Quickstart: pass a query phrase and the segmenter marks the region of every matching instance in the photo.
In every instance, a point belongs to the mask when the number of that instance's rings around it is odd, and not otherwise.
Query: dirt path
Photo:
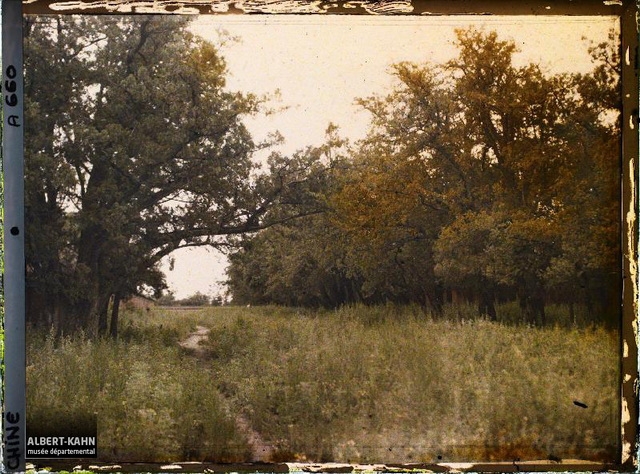
[[[274,447],[267,443],[265,441],[259,433],[253,429],[248,421],[242,415],[238,414],[236,417],[236,425],[241,432],[245,433],[252,450],[252,461],[259,462],[268,462],[272,461],[274,451]]]
[[[201,345],[201,342],[207,340],[210,329],[202,326],[196,326],[196,331],[189,334],[187,338],[179,342],[179,345],[183,348],[192,352],[193,352],[193,355],[199,358],[205,358],[207,354],[206,348]]]
[[[251,447],[252,453],[252,459],[249,461],[266,462],[270,461],[274,452],[274,447],[266,443],[259,433],[252,428],[248,420],[240,414],[237,414],[235,418],[236,425],[239,431],[244,433]],[[210,332],[209,328],[202,326],[196,326],[196,330],[188,335],[185,339],[179,342],[180,346],[189,351],[196,357],[204,360],[207,356],[207,348],[201,343],[207,340]]]

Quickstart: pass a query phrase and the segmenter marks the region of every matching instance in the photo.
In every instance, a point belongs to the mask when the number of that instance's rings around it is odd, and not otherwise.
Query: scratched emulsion
[[[0,230],[0,403],[2,402],[4,394],[4,310],[4,232]],[[0,229],[4,229],[4,173],[2,167],[2,148],[0,145]],[[0,459],[4,459],[3,445],[0,442]],[[4,432],[3,423],[3,417],[0,417],[0,432]],[[0,122],[0,140],[2,136],[2,128],[3,122]]]
[[[625,217],[627,234],[626,239],[627,247],[625,251],[629,268],[629,278],[633,291],[633,299],[632,303],[634,316],[638,314],[638,284],[637,279],[638,271],[636,257],[637,259],[637,250],[635,247],[637,227],[637,215],[635,205],[637,202],[635,175],[636,164],[635,159],[631,158],[628,165],[628,172],[631,182],[629,186],[632,195],[630,200],[634,205],[630,205],[627,213]],[[632,422],[629,407],[629,402],[623,393],[621,402],[622,406],[621,411],[621,418],[622,453],[621,460],[623,464],[633,457],[633,447],[627,436],[628,425]],[[623,383],[637,385],[637,372],[631,374],[627,373],[622,374]],[[629,342],[624,339],[622,356],[624,360],[630,356],[629,349]],[[637,317],[632,322],[633,334],[636,338],[635,345],[637,348],[638,332]],[[633,130],[635,128],[632,116],[630,116],[628,127]],[[626,63],[629,64],[629,59],[627,53]]]
[[[627,165],[623,186],[627,208],[624,217],[624,247],[625,285],[629,285],[624,291],[626,298],[623,305],[625,312],[623,319],[623,326],[621,410],[621,461],[623,465],[632,462],[637,470],[637,452],[634,453],[634,440],[637,436],[637,419],[631,419],[637,416],[638,376],[637,354],[638,340],[638,276],[638,234],[637,207],[638,203],[637,184],[638,108],[638,100],[637,89],[630,87],[631,83],[637,84],[638,75],[637,66],[637,43],[631,41],[630,35],[635,37],[638,24],[634,22],[633,31],[624,41],[622,75],[624,92],[623,97],[623,108],[625,115],[623,141],[624,159]],[[639,449],[636,442],[635,450]]]
[[[322,13],[327,13],[336,8],[336,3],[317,0],[312,1],[302,0],[215,0],[211,1],[195,0],[182,1],[168,0],[138,1],[122,0],[88,1],[73,0],[69,1],[51,2],[50,7],[53,11],[88,10],[103,8],[109,12],[118,13],[182,13],[186,14],[201,13],[234,13],[297,14]],[[409,13],[413,12],[414,8],[410,0],[393,0],[389,1],[351,1],[343,2],[341,7],[346,10],[360,9],[369,14],[388,14]],[[35,3],[39,0],[25,0],[25,4]]]

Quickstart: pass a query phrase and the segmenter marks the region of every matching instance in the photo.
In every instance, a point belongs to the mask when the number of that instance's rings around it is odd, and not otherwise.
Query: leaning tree
[[[269,170],[261,173],[252,156],[268,143],[255,143],[242,120],[260,111],[261,101],[254,96],[227,90],[225,61],[215,46],[188,31],[189,19],[174,17],[30,17],[25,25],[26,165],[27,254],[28,318],[33,324],[51,324],[64,333],[80,329],[99,334],[107,332],[109,306],[113,308],[111,332],[115,334],[119,301],[145,286],[159,292],[165,284],[158,263],[177,249],[205,245],[224,247],[228,236],[267,227],[275,221],[314,211],[313,199],[303,198],[306,171],[287,159],[273,160]]]

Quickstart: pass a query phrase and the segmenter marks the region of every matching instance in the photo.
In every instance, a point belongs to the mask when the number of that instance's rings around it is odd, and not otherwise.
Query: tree
[[[394,66],[396,86],[389,94],[359,100],[372,117],[367,138],[349,148],[340,173],[325,190],[327,209],[325,215],[261,233],[246,241],[242,251],[233,256],[230,278],[235,297],[248,303],[318,304],[321,287],[328,277],[354,291],[332,292],[339,298],[331,306],[354,301],[418,303],[439,315],[448,294],[458,293],[476,302],[479,314],[493,320],[501,318],[495,302],[518,299],[523,322],[540,325],[548,322],[546,306],[549,302],[567,303],[576,323],[575,306],[582,305],[591,319],[614,321],[619,293],[619,160],[618,73],[614,39],[590,49],[595,64],[592,74],[549,74],[534,64],[514,66],[515,43],[498,39],[498,34],[470,29],[457,32],[458,57],[442,65],[401,63]],[[312,293],[316,299],[299,298]]]
[[[546,74],[535,64],[515,68],[512,61],[516,48],[512,42],[499,40],[497,34],[471,30],[457,31],[459,56],[443,65],[398,64],[394,70],[399,86],[387,96],[371,98],[360,102],[372,115],[372,131],[356,156],[357,172],[334,200],[341,209],[339,224],[362,242],[361,265],[386,266],[408,242],[419,242],[420,254],[408,254],[423,267],[421,276],[411,276],[436,299],[438,285],[474,293],[481,313],[496,318],[494,303],[498,288],[509,287],[516,292],[526,321],[545,322],[545,302],[560,279],[576,282],[588,275],[593,289],[616,288],[609,278],[595,278],[592,274],[615,274],[617,197],[617,124],[612,121],[617,103],[615,58],[604,44],[592,49],[597,66],[592,75]],[[387,265],[384,272],[396,283],[402,281],[401,274],[386,271]],[[589,249],[588,256],[580,255],[579,249]]]
[[[437,263],[433,272],[442,279],[444,284],[451,288],[455,288],[469,294],[475,295],[478,301],[478,314],[487,316],[494,321],[497,317],[495,303],[498,281],[497,275],[498,267],[495,238],[499,223],[495,215],[490,215],[485,212],[473,213],[469,212],[458,216],[456,220],[441,230],[440,236],[434,244],[435,259]]]
[[[621,250],[620,245],[620,188],[619,184],[620,168],[619,160],[621,120],[619,57],[615,35],[610,33],[608,42],[590,46],[589,50],[596,66],[592,74],[574,76],[573,88],[582,99],[571,116],[574,126],[572,139],[576,145],[572,150],[556,191],[562,198],[562,206],[559,210],[557,217],[567,235],[572,237],[561,241],[561,253],[552,260],[546,276],[549,282],[569,297],[571,313],[574,318],[574,305],[582,304],[591,320],[598,313],[610,325],[615,327],[619,322]]]
[[[26,205],[30,217],[27,242],[28,283],[32,293],[29,317],[35,324],[47,320],[63,332],[81,329],[102,334],[106,332],[109,306],[112,301],[116,325],[118,302],[145,285],[159,293],[165,283],[157,263],[178,248],[206,245],[225,248],[229,236],[257,230],[300,213],[313,213],[314,199],[303,196],[305,171],[285,159],[273,160],[267,173],[261,173],[252,158],[254,152],[267,144],[254,143],[242,119],[259,111],[260,101],[255,97],[225,89],[226,64],[213,45],[188,33],[186,17],[134,17],[112,19],[67,17],[28,19],[25,38],[25,90],[27,94]]]
[[[210,297],[200,292],[197,292],[184,299],[178,301],[177,303],[182,306],[206,306],[210,305],[211,301]]]
[[[174,292],[170,291],[165,291],[156,301],[158,305],[163,306],[172,306],[176,305],[177,301]]]
[[[420,162],[397,160],[375,145],[372,150],[361,151],[362,155],[357,157],[352,171],[348,174],[344,184],[332,199],[333,212],[332,223],[343,232],[349,249],[346,260],[353,272],[361,275],[363,279],[363,296],[370,301],[417,302],[439,313],[442,307],[442,289],[439,281],[434,277],[432,243],[437,236],[438,227],[447,217],[447,207],[430,200],[421,185],[424,179],[429,179],[427,171]]]
[[[284,225],[272,227],[245,241],[240,249],[234,252],[230,258],[230,265],[227,271],[229,288],[235,304],[276,304],[289,306],[334,308],[346,303],[361,301],[360,281],[356,275],[352,275],[345,261],[345,249],[339,231],[329,223],[326,214],[296,220]]]
[[[346,143],[338,137],[337,127],[330,125],[327,130],[327,143],[319,147],[309,147],[294,154],[290,161],[297,163],[296,167],[307,170],[304,182],[304,195],[313,195],[316,202],[321,203],[323,212],[287,221],[252,235],[246,235],[230,255],[230,264],[227,272],[229,288],[235,304],[277,304],[293,306],[322,307],[336,307],[344,303],[360,301],[361,297],[359,275],[352,273],[347,263],[345,236],[331,221],[332,212],[329,197],[340,183],[342,176],[348,167],[343,154],[346,149]],[[273,155],[271,160],[281,160],[280,155]]]

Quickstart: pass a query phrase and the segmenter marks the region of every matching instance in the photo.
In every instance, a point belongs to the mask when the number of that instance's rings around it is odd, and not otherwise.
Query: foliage
[[[350,274],[345,261],[347,257],[339,241],[345,238],[340,231],[329,223],[326,215],[322,214],[297,220],[285,226],[279,226],[271,228],[250,239],[244,241],[240,250],[232,254],[230,258],[231,263],[227,273],[232,288],[234,304],[258,304],[271,303],[289,306],[334,307],[348,301],[361,299],[358,277]],[[256,259],[255,255],[260,255],[260,260]]]
[[[371,116],[369,136],[354,145],[340,138],[337,128],[330,124],[325,145],[300,150],[288,157],[273,151],[263,167],[254,162],[255,152],[278,142],[255,143],[242,120],[261,111],[261,99],[226,89],[226,66],[216,47],[188,32],[189,19],[137,17],[109,19],[86,17],[30,17],[25,24],[26,208],[29,215],[26,244],[29,321],[39,327],[55,326],[57,336],[81,330],[90,336],[107,332],[111,307],[111,335],[117,336],[120,301],[137,292],[160,294],[166,284],[157,264],[178,248],[207,245],[231,251],[228,283],[235,302],[246,304],[277,304],[335,308],[345,304],[416,303],[441,316],[448,302],[471,301],[479,314],[498,321],[498,303],[518,301],[522,319],[532,324],[549,324],[548,305],[566,304],[575,323],[600,318],[613,327],[619,318],[620,268],[619,225],[619,80],[615,36],[589,49],[595,65],[590,74],[550,74],[534,64],[514,66],[515,43],[473,28],[457,31],[458,56],[443,65],[403,63],[394,65],[395,88],[388,93],[358,100]]]
[[[161,306],[171,306],[175,305],[177,301],[175,297],[175,294],[171,291],[164,291],[162,295],[156,300],[157,304]]]
[[[86,17],[33,17],[26,20],[25,31],[26,189],[28,282],[30,290],[29,318],[38,325],[54,324],[60,334],[81,329],[90,333],[104,333],[108,326],[107,311],[113,299],[112,327],[117,324],[118,302],[141,289],[161,291],[165,283],[157,263],[178,248],[206,245],[222,248],[228,245],[228,236],[255,230],[312,210],[317,203],[306,194],[305,179],[308,164],[275,156],[265,172],[252,160],[253,153],[271,143],[255,143],[242,120],[259,112],[260,99],[226,89],[226,64],[215,46],[189,33],[187,17],[150,17],[106,18]]]
[[[229,255],[230,265],[227,270],[228,282],[236,304],[255,304],[272,303],[291,306],[326,307],[336,306],[348,301],[362,299],[358,274],[352,274],[346,260],[345,234],[331,223],[329,200],[331,194],[339,185],[342,174],[349,166],[344,155],[347,149],[347,142],[339,138],[337,128],[331,124],[326,131],[327,143],[320,147],[310,147],[295,154],[293,158],[309,170],[306,178],[315,199],[324,205],[324,212],[315,213],[271,227],[253,235],[247,235],[238,242],[238,247]]]
[[[615,327],[619,317],[619,160],[619,101],[616,40],[612,33],[609,42],[590,47],[595,69],[589,74],[549,74],[534,64],[514,66],[515,43],[498,39],[498,34],[470,29],[457,31],[458,56],[443,65],[402,63],[393,66],[396,86],[389,94],[360,99],[360,104],[372,115],[368,138],[346,149],[340,176],[332,175],[325,196],[329,210],[324,216],[258,234],[233,257],[229,272],[231,292],[241,302],[338,306],[359,301],[417,303],[440,315],[447,301],[474,301],[480,314],[496,320],[498,301],[518,301],[522,318],[532,324],[548,324],[547,305],[555,303],[567,304],[576,322],[576,307],[586,308],[591,320],[596,317]],[[349,290],[333,298],[307,299],[307,292],[317,293],[335,275],[333,280]]]
[[[196,293],[186,298],[177,301],[177,304],[184,306],[207,306],[211,304],[211,300],[210,297],[200,292],[196,292]]]

